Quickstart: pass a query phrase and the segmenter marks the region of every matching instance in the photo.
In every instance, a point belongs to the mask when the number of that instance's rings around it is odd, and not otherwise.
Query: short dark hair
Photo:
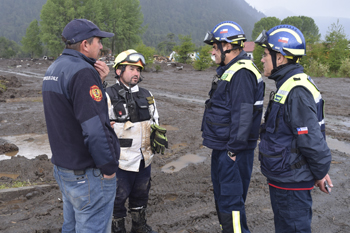
[[[67,40],[62,36],[62,41],[66,44],[65,48],[68,49],[72,49],[78,51],[80,50],[80,44],[83,42],[81,41],[80,41],[76,43],[72,44],[68,42],[67,44]],[[91,38],[86,39],[89,44],[90,44],[90,46],[93,41],[94,37],[89,37]]]

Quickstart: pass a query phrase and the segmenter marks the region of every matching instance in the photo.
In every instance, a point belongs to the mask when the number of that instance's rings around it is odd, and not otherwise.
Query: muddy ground
[[[211,68],[205,71],[195,71],[191,66],[180,64],[169,65],[162,63],[160,72],[143,72],[144,80],[141,85],[153,93],[157,102],[161,122],[168,130],[169,148],[164,155],[156,155],[152,167],[152,182],[148,210],[148,222],[158,233],[211,233],[220,232],[214,205],[210,172],[210,150],[202,146],[200,127],[204,104],[215,69]],[[312,192],[314,202],[313,209],[312,232],[350,232],[350,181],[348,168],[350,164],[349,155],[350,131],[350,78],[314,78],[326,102],[326,117],[327,135],[332,137],[334,142],[339,140],[345,151],[335,146],[332,150],[332,161],[330,173],[334,186],[331,195],[327,195],[315,188]],[[36,152],[36,159],[28,159],[19,155],[0,162],[0,185],[13,183],[17,181],[25,181],[33,185],[50,184],[49,188],[40,186],[17,195],[0,199],[0,232],[46,232],[59,232],[63,221],[61,195],[52,175],[52,165],[47,155]],[[43,74],[52,61],[10,60],[1,59],[0,64],[0,83],[9,86],[5,92],[0,87],[0,137],[27,134],[46,134],[46,129],[41,97],[41,85]],[[274,232],[273,217],[266,180],[260,172],[258,159],[256,155],[252,177],[246,204],[248,222],[251,232],[256,233]],[[191,158],[200,158],[205,161],[190,164],[180,170],[179,165],[169,166],[169,164],[186,155]],[[0,155],[17,148],[16,146],[0,138]],[[265,78],[267,85],[266,98],[274,88],[274,83]],[[114,83],[114,78],[111,73],[107,79],[110,84]],[[128,217],[127,226],[130,230],[130,218]],[[9,178],[10,174],[16,174],[20,176]],[[182,70],[175,68],[184,65]],[[180,166],[186,163],[179,161]]]

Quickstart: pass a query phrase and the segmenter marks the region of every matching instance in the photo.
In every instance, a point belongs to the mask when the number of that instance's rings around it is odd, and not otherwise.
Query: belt
[[[73,170],[75,176],[76,175],[84,175],[85,174],[85,170]]]
[[[63,170],[70,171],[74,171],[72,172],[76,175],[84,175],[86,173],[86,169],[82,170],[73,170],[58,166],[56,166],[58,170],[62,170],[65,171]]]

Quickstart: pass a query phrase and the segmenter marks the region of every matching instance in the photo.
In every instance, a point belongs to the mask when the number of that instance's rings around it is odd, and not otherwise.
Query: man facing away
[[[107,37],[111,37],[115,34],[102,31],[90,21],[85,19],[74,19],[66,25],[62,33],[62,40],[67,44],[62,54],[48,69],[43,80],[43,85],[42,89],[44,109],[49,140],[52,153],[51,161],[54,165],[54,176],[61,190],[63,202],[63,215],[64,221],[61,232],[110,232],[110,225],[112,220],[113,202],[115,197],[116,183],[115,174],[118,168],[118,162],[120,150],[118,139],[109,122],[107,100],[98,71],[103,70],[103,65],[95,62],[102,48],[101,39]]]
[[[158,113],[153,95],[146,89],[139,87],[138,83],[141,81],[141,72],[144,68],[145,64],[145,59],[143,55],[132,49],[130,49],[120,53],[115,60],[114,65],[117,82],[106,90],[107,94],[110,120],[119,139],[121,148],[121,152],[117,174],[118,184],[114,206],[112,229],[112,233],[126,233],[125,224],[125,219],[127,212],[125,205],[127,198],[132,220],[132,226],[131,233],[156,233],[146,222],[146,211],[151,183],[151,163],[155,153],[163,153],[168,143],[165,135],[166,130],[158,125]]]
[[[213,183],[216,208],[220,224],[224,233],[250,232],[247,225],[245,210],[245,202],[251,177],[254,157],[254,152],[259,134],[259,126],[261,122],[264,91],[264,83],[258,70],[243,50],[245,38],[243,30],[237,23],[230,21],[224,21],[215,26],[212,31],[206,34],[204,42],[213,46],[212,53],[215,57],[215,62],[219,64],[216,77],[218,81],[213,80],[212,87],[209,93],[210,98],[205,102],[205,110],[202,123],[202,129],[203,144],[212,150],[211,174]]]
[[[328,174],[331,161],[331,154],[325,139],[324,102],[319,90],[311,78],[303,72],[303,67],[298,63],[300,59],[306,52],[306,46],[304,36],[298,28],[290,25],[279,25],[267,31],[263,31],[255,42],[265,49],[261,60],[264,65],[264,75],[275,82],[277,90],[270,94],[270,101],[264,116],[264,122],[261,127],[259,150],[259,157],[262,172],[267,178],[269,186],[271,203],[274,215],[275,233],[292,232],[311,233],[312,205],[311,191],[315,185],[322,191],[328,193],[325,186],[326,180],[332,188],[331,180]]]

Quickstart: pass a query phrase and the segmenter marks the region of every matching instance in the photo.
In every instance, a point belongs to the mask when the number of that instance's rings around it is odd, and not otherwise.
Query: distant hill
[[[166,39],[166,35],[170,33],[186,35],[192,35],[193,42],[197,45],[203,45],[203,40],[205,33],[221,21],[230,20],[237,22],[241,25],[248,39],[251,39],[251,35],[255,22],[261,19],[264,15],[253,8],[243,0],[144,0],[140,0],[141,9],[144,16],[144,25],[148,24],[148,28],[143,37],[143,41],[145,45],[156,47],[158,43]],[[0,0],[0,35],[19,43],[26,32],[26,29],[34,19],[40,20],[40,10],[47,0]]]
[[[42,7],[46,2],[48,0],[0,0],[0,35],[12,40],[16,41],[18,43],[20,42],[23,36],[25,36],[26,30],[30,23],[35,19],[40,20],[40,12]]]
[[[185,0],[140,0],[141,7],[144,17],[144,25],[148,24],[148,28],[146,32],[143,36],[143,41],[146,45],[156,47],[158,43],[166,39],[166,35],[169,33],[187,35],[191,34],[193,42],[197,45],[203,45],[203,39],[207,31],[210,30],[221,21],[231,20],[236,22],[241,25],[248,39],[251,39],[251,34],[255,23],[265,16],[265,15],[251,7],[250,5],[243,0]]]

